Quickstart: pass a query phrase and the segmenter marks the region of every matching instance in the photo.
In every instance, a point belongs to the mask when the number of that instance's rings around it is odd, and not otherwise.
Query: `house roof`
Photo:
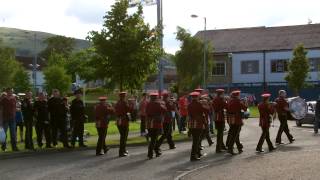
[[[209,30],[204,33],[204,31],[198,32],[195,36],[203,39],[205,34],[205,39],[209,40],[214,50],[215,53],[247,52],[257,51],[261,51],[266,50],[266,51],[275,50],[290,50],[295,48],[298,44],[302,43],[306,49],[320,48],[320,24],[310,24],[306,25],[287,26],[271,27],[261,27],[243,28],[231,29]]]
[[[34,57],[20,56],[16,56],[16,60],[20,63],[21,63],[23,67],[24,67],[28,70],[32,70],[32,66],[31,66],[33,63]],[[46,65],[46,62],[42,59],[39,57],[37,59],[37,64],[41,66],[38,66],[37,70],[41,71]]]

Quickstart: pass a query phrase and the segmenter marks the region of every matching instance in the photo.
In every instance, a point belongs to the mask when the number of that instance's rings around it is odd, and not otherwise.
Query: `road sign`
[[[157,0],[129,0],[129,5],[130,7],[134,7],[140,4],[145,5],[153,5],[157,4]]]

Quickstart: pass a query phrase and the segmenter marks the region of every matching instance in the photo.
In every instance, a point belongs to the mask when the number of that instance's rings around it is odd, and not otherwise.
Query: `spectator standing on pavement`
[[[51,148],[51,142],[50,125],[49,116],[47,98],[46,100],[46,95],[42,92],[40,92],[38,96],[38,98],[35,102],[34,106],[36,121],[36,129],[37,139],[37,143],[40,148],[42,148],[43,144],[42,140],[43,138],[43,134],[44,134],[46,142],[46,148]]]
[[[317,102],[316,101],[315,114],[314,129],[314,133],[316,133],[317,135],[319,127],[320,115],[320,97],[319,95]]]
[[[79,142],[79,147],[87,147],[84,143],[83,137],[84,131],[84,123],[86,118],[85,111],[85,107],[83,102],[81,98],[82,98],[82,92],[81,90],[77,90],[74,94],[75,94],[75,98],[72,102],[70,108],[71,117],[73,126],[72,137],[72,139],[71,144],[73,148],[75,145],[76,138],[78,138]]]
[[[64,103],[62,98],[61,98],[59,90],[55,89],[54,88],[52,95],[52,96],[48,101],[48,108],[50,116],[50,119],[52,131],[52,140],[53,146],[57,146],[58,138],[58,131],[60,131],[61,139],[62,143],[65,148],[71,148],[68,144],[67,134],[66,123],[67,114],[66,111],[66,106]]]
[[[24,137],[23,139],[24,131],[24,126],[23,117],[21,109],[21,103],[18,99],[17,101],[17,105],[16,105],[17,107],[16,116],[15,118],[17,126],[16,127],[16,134],[18,134],[18,130],[19,130],[20,140],[20,142],[24,142]]]
[[[6,91],[7,94],[2,100],[3,114],[2,112],[3,118],[3,127],[6,134],[9,127],[10,131],[10,133],[12,150],[14,151],[18,151],[16,137],[16,123],[15,119],[16,109],[16,98],[13,94],[13,89],[11,88],[7,88]],[[6,141],[2,144],[2,147],[1,147],[3,151],[6,151],[7,146]]]
[[[30,150],[34,150],[34,146],[32,136],[33,138],[33,128],[34,118],[33,120],[34,114],[34,107],[32,96],[32,92],[27,90],[24,100],[22,101],[21,108],[24,119],[25,129],[26,129],[25,136],[25,148]]]
[[[147,93],[143,93],[142,96],[142,98],[139,104],[139,114],[141,122],[140,125],[140,130],[141,136],[145,136],[146,134],[146,118],[147,114],[146,113],[146,109],[148,102],[148,98]]]

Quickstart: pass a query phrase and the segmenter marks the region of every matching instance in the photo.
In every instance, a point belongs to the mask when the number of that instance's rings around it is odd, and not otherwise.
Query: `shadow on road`
[[[115,171],[119,172],[124,171],[135,169],[140,166],[142,166],[148,161],[150,161],[146,158],[142,159],[135,161],[124,164],[117,166],[111,168],[110,171]]]

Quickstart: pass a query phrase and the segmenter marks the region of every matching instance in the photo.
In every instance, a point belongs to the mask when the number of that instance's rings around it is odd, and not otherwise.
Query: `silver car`
[[[308,101],[307,103],[308,109],[307,113],[305,117],[306,118],[304,118],[300,120],[296,120],[296,125],[301,128],[302,124],[312,124],[313,126],[315,119],[315,111],[316,101]]]

